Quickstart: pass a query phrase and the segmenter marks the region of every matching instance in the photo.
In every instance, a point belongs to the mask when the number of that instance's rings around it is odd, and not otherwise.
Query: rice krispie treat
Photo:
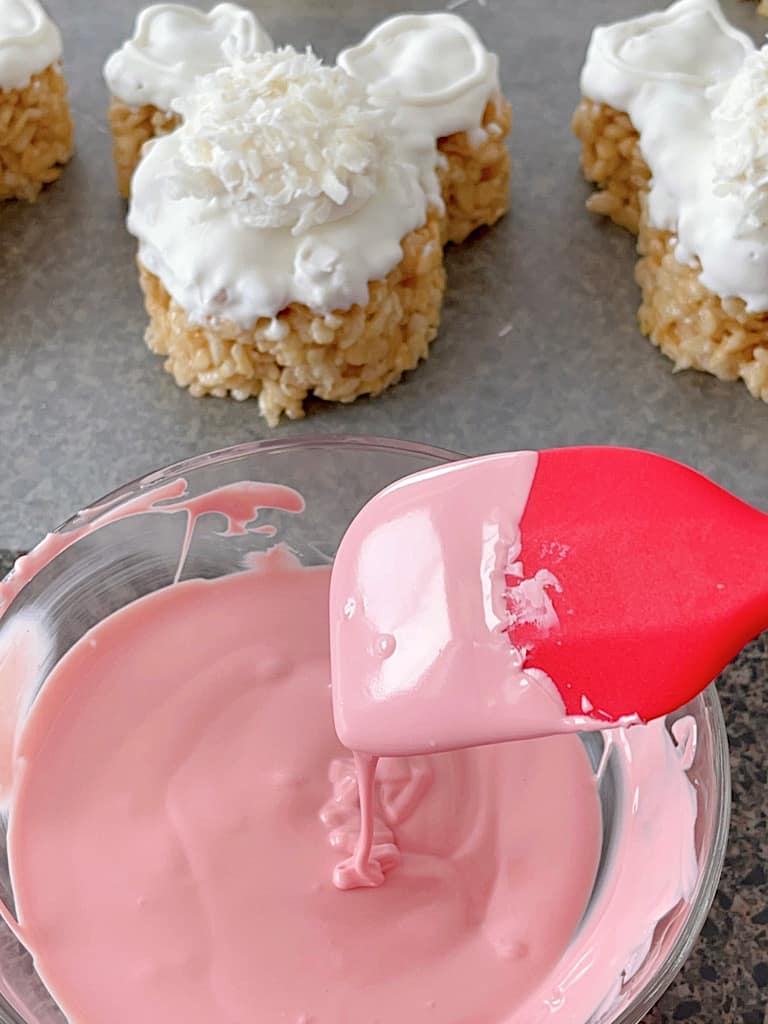
[[[438,173],[446,208],[445,240],[460,243],[478,227],[495,223],[509,208],[510,160],[506,142],[511,126],[511,109],[501,92],[498,74],[498,57],[488,52],[472,27],[456,14],[440,13],[424,15],[410,14],[392,18],[375,28],[360,44],[342,52],[337,61],[343,69],[369,86],[372,102],[395,105],[397,123],[403,130],[426,134],[438,143]]]
[[[22,199],[33,201],[44,186],[58,178],[72,153],[73,128],[67,101],[67,88],[60,66],[62,43],[59,31],[36,0],[0,0],[0,199]]]
[[[127,198],[130,193],[130,182],[145,142],[176,127],[179,115],[171,110],[172,101],[187,94],[197,76],[209,73],[235,59],[247,59],[272,47],[272,41],[251,12],[233,3],[221,3],[207,13],[182,4],[157,4],[144,9],[137,17],[133,36],[106,61],[104,74],[111,96],[109,116],[114,142],[114,156],[120,193]]]
[[[680,0],[665,11],[594,30],[582,76],[582,99],[574,117],[573,128],[583,145],[582,164],[586,177],[599,187],[587,205],[639,235],[639,260],[636,273],[643,299],[639,314],[641,330],[681,369],[696,368],[728,380],[741,378],[755,397],[768,401],[768,73],[768,48],[757,51],[749,38],[728,24],[716,0]]]
[[[139,269],[150,321],[145,340],[153,351],[166,356],[166,369],[195,396],[258,397],[261,412],[271,426],[283,415],[299,419],[307,396],[344,402],[379,393],[425,357],[438,328],[445,282],[440,235],[442,208],[436,174],[434,141],[428,147],[397,130],[390,111],[371,105],[364,87],[340,68],[325,67],[314,55],[285,48],[225,67],[198,80],[194,90],[172,104],[183,121],[178,129],[151,142],[134,176],[128,226],[139,241]]]

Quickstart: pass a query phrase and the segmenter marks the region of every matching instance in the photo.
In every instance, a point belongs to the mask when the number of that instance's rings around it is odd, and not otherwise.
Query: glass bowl
[[[12,597],[0,620],[0,686],[11,663],[7,654],[34,612],[35,621],[44,622],[45,645],[31,670],[26,699],[19,706],[14,725],[19,725],[54,664],[90,627],[129,602],[175,581],[185,530],[184,516],[148,512],[116,520],[84,534],[83,530],[107,509],[115,510],[161,486],[183,478],[193,496],[243,479],[294,486],[306,498],[306,511],[300,515],[269,512],[275,535],[260,533],[234,538],[221,537],[221,517],[211,513],[197,522],[181,578],[213,578],[241,571],[250,554],[280,541],[288,545],[305,565],[330,563],[348,523],[365,502],[382,487],[408,474],[461,457],[449,451],[393,440],[337,436],[251,443],[195,458],[157,472],[125,486],[63,525],[51,539],[61,552],[46,564],[32,556],[11,578]],[[730,795],[726,732],[717,694],[712,686],[682,711],[697,722],[698,741],[696,756],[689,777],[698,794],[698,816],[695,839],[699,871],[692,901],[679,905],[657,925],[650,951],[639,970],[628,980],[608,1010],[593,1018],[601,1024],[638,1024],[668,986],[690,952],[707,916],[719,879],[727,837]],[[64,1019],[37,978],[31,959],[6,925],[0,921],[0,1024],[62,1024]],[[600,785],[604,830],[603,855],[585,921],[610,870],[610,851],[620,824],[615,798],[617,788],[612,757]],[[6,854],[6,821],[0,822],[0,897],[12,911],[14,907]],[[596,771],[602,754],[602,738],[595,734],[582,738]],[[7,714],[5,694],[0,691],[0,704]]]

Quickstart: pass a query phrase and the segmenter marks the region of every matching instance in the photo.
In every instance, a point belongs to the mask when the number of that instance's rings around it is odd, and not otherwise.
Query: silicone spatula
[[[647,721],[678,709],[703,690],[744,645],[768,626],[768,515],[748,505],[697,472],[669,459],[636,450],[594,447],[511,453],[467,460],[405,478],[376,496],[355,519],[340,546],[331,582],[331,648],[335,720],[341,741],[353,749],[381,754],[416,753],[562,731],[564,715],[593,728],[623,720]],[[552,705],[552,683],[559,694],[559,708]]]

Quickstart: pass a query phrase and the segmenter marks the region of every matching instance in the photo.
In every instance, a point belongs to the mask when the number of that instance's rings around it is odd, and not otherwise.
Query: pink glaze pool
[[[642,966],[660,919],[692,898],[697,872],[693,835],[698,801],[686,776],[697,749],[695,722],[686,718],[670,733],[662,723],[618,733],[606,745],[603,762],[614,766],[616,828],[607,863],[598,776],[576,734],[432,755],[385,758],[380,765],[374,801],[374,841],[388,873],[384,887],[341,892],[333,884],[334,869],[355,848],[360,814],[351,756],[335,738],[329,685],[328,568],[302,568],[280,544],[236,575],[178,583],[130,603],[89,630],[56,664],[1,763],[8,761],[11,871],[20,933],[43,979],[72,1024],[203,1022],[317,1024],[422,1024],[580,1024],[614,1017],[622,979]],[[217,510],[226,520],[224,536],[273,531],[259,516],[264,505],[300,516],[304,504],[294,491],[245,482],[187,499],[181,479],[90,516],[87,526],[49,538],[0,593],[10,606],[22,586],[70,544],[126,517],[156,512],[186,513],[182,562],[199,518]],[[45,643],[46,621],[16,617],[24,635]],[[15,707],[28,706],[28,695],[15,694]],[[599,861],[604,878],[594,890]]]
[[[344,798],[353,779],[349,757],[334,735],[328,681],[327,569],[280,568],[207,582],[188,582],[140,600],[94,628],[59,664],[34,707],[17,754],[27,764],[13,802],[10,852],[21,927],[43,978],[71,1020],[83,1024],[153,1024],[268,1021],[358,1024],[362,1021],[498,1021],[515,1008],[560,959],[585,909],[597,868],[601,834],[599,803],[587,755],[577,737],[492,747],[426,759],[390,761],[379,782],[381,826],[396,834],[401,860],[382,889],[341,893],[332,885],[333,864],[355,838],[357,806]]]

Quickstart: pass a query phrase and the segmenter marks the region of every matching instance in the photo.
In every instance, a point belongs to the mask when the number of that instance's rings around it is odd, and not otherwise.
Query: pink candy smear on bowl
[[[692,893],[697,873],[693,839],[697,797],[685,774],[697,747],[686,719],[671,734],[663,722],[616,732],[605,743],[603,771],[610,762],[623,825],[608,855],[602,850],[600,780],[575,730],[559,736],[449,750],[457,731],[433,754],[387,750],[371,788],[372,856],[387,884],[340,892],[333,873],[354,854],[362,819],[353,759],[335,734],[330,686],[329,567],[303,568],[279,545],[243,572],[213,580],[188,580],[144,596],[104,619],[75,643],[50,672],[15,740],[9,793],[9,854],[19,934],[33,955],[38,972],[71,1024],[211,1024],[362,1024],[534,1024],[552,1021],[582,1024],[608,1011],[624,977],[641,965],[658,921]],[[234,535],[259,527],[260,505],[300,513],[301,499],[293,492],[242,484],[220,491],[206,503],[190,501],[186,549],[196,517],[218,510]],[[544,681],[525,705],[557,714]],[[373,654],[385,664],[396,654],[385,630]],[[125,514],[168,511],[148,498]],[[182,485],[172,493],[174,511],[185,510]],[[604,880],[594,888],[602,856]]]

